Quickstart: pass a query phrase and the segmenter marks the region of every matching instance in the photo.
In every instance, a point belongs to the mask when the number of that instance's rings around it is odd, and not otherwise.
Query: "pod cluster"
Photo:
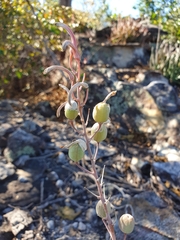
[[[91,131],[91,135],[92,135],[94,140],[99,143],[100,142],[106,139],[107,135],[107,128],[105,123],[108,121],[110,112],[110,105],[105,102],[101,102],[94,106],[93,113],[92,112],[93,119],[97,122],[92,126]]]

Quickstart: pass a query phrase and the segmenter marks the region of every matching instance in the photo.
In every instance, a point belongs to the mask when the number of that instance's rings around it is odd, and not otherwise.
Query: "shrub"
[[[158,48],[152,48],[150,63],[151,68],[156,69],[154,70],[159,70],[163,75],[169,79],[171,83],[176,84],[180,84],[180,44],[177,40],[177,42],[171,41],[169,39],[165,39],[160,43]]]

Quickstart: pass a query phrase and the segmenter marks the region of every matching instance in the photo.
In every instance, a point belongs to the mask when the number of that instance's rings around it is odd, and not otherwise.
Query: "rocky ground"
[[[126,240],[156,240],[180,239],[180,149],[179,145],[180,139],[180,98],[178,89],[170,85],[167,79],[155,72],[121,69],[111,66],[96,65],[85,65],[85,70],[90,90],[89,98],[85,112],[105,97],[111,90],[117,90],[117,94],[109,102],[111,106],[111,121],[108,126],[108,139],[102,143],[98,154],[97,167],[99,174],[105,164],[104,182],[106,186],[106,196],[111,198],[114,209],[112,216],[114,220],[117,239],[124,239],[118,228],[116,217],[122,215],[127,210],[132,209],[136,224],[134,232],[128,236]],[[36,239],[55,240],[65,239],[74,240],[109,239],[102,221],[96,216],[95,207],[97,200],[87,189],[95,193],[97,192],[93,179],[79,169],[67,156],[67,150],[63,146],[75,139],[76,135],[63,117],[56,119],[55,110],[66,97],[61,91],[55,87],[32,98],[21,98],[10,100],[6,99],[0,101],[0,177],[1,184],[0,195],[0,240],[27,240]],[[90,165],[87,155],[85,163],[88,169]],[[91,117],[88,124],[90,128],[92,121]],[[80,127],[78,120],[76,125]]]

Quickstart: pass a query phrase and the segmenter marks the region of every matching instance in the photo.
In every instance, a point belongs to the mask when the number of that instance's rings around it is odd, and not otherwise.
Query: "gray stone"
[[[2,162],[0,162],[0,180],[3,180],[10,176],[12,176],[15,172],[15,167],[14,165],[10,163],[6,164]]]
[[[54,225],[54,220],[49,220],[46,225],[47,225],[47,228],[51,230],[54,230],[55,224]]]
[[[21,156],[20,156],[16,162],[16,166],[21,167],[23,167],[29,159],[31,157],[28,155],[23,155]],[[7,150],[6,148],[5,150]]]
[[[43,128],[38,125],[38,124],[31,120],[26,120],[26,122],[25,120],[21,126],[21,128],[27,132],[39,137],[42,137],[40,138],[47,142],[50,142],[51,140],[51,139],[47,132],[43,130]]]
[[[136,76],[137,80],[137,82],[139,82],[142,86],[146,86],[150,84],[150,83],[154,81],[167,83],[169,82],[168,79],[163,76],[160,72],[152,71],[147,71],[145,72],[141,72]]]
[[[16,173],[17,173],[18,177],[18,179],[21,183],[32,182],[32,175],[28,172],[21,169],[18,169]]]
[[[86,221],[90,222],[91,223],[95,223],[96,220],[97,222],[97,215],[95,209],[96,208],[89,208],[86,213]]]
[[[147,65],[149,60],[150,56],[146,49],[141,46],[137,44],[118,45],[112,46],[114,45],[108,46],[109,45],[104,46],[98,45],[99,44],[94,45],[90,43],[84,42],[81,43],[82,52],[82,56],[81,60],[84,64],[91,65],[98,64],[111,66],[115,66],[118,68],[131,68],[140,63],[143,65]]]
[[[129,201],[126,203],[131,205],[133,209],[135,221],[135,222],[139,224],[136,224],[133,232],[129,235],[130,239],[142,239],[153,240],[151,239],[161,240],[174,239],[178,240],[180,235],[180,231],[179,227],[180,223],[180,220],[178,216],[174,211],[172,208],[160,208],[153,206],[153,204],[146,200],[142,198],[133,198]],[[116,222],[115,227],[116,235],[117,239],[123,239],[123,235],[121,231],[119,231],[119,228],[117,223]],[[123,214],[124,214],[124,210],[123,208],[118,211],[120,212],[119,213],[118,218]]]
[[[78,228],[78,222],[74,222],[72,225],[73,228],[76,229]]]
[[[9,161],[12,161],[16,160],[23,155],[34,156],[38,155],[45,146],[45,144],[42,140],[41,138],[35,136],[30,133],[28,133],[21,129],[18,129],[10,135],[8,139],[8,143],[6,151],[4,153],[5,157],[8,158]]]
[[[83,185],[83,180],[81,179],[77,179],[72,181],[72,186],[75,187],[75,188]]]
[[[8,100],[3,100],[1,101],[0,102],[0,112],[13,112],[13,109],[11,105]]]
[[[22,183],[18,180],[11,180],[10,182],[6,181],[1,184],[0,195],[0,209],[2,209],[8,205],[9,204],[13,205],[14,206],[26,206],[33,202],[39,201],[39,192],[37,188],[32,185],[32,183],[28,182]]]
[[[23,210],[21,210],[17,208],[12,211],[4,215],[5,218],[7,218],[11,226],[11,229],[13,233],[15,236],[22,230],[30,224],[31,224],[33,220],[29,214],[29,213]]]
[[[167,181],[174,185],[179,187],[180,183],[180,162],[172,161],[170,162],[154,162],[152,166],[153,166],[153,169],[156,175],[160,178],[162,182],[166,182]]]
[[[108,157],[112,156],[117,153],[117,149],[114,147],[110,145],[108,145],[104,142],[101,142],[99,146],[99,150],[97,155],[97,159],[104,157]],[[92,153],[96,152],[95,151],[95,145],[91,144],[90,145]],[[85,157],[86,158],[84,159],[89,160],[89,156],[86,152]]]
[[[55,116],[55,112],[52,108],[49,102],[47,101],[43,101],[41,102],[40,102],[36,105],[34,109],[37,111],[44,117],[51,118],[49,117]]]
[[[126,121],[128,124],[133,129],[141,132],[150,133],[162,128],[164,125],[164,121],[162,111],[158,107],[155,101],[150,93],[143,88],[133,84],[125,84],[120,82],[116,84],[117,92],[115,96],[110,99],[109,102],[111,106],[111,114],[116,122],[120,122],[120,125],[126,125]]]
[[[53,181],[55,181],[59,179],[59,178],[58,174],[54,171],[51,171],[49,174],[49,178]]]
[[[64,182],[63,181],[59,179],[59,180],[56,181],[56,187],[61,188],[64,184]]]
[[[173,118],[169,120],[167,124],[167,127],[170,128],[179,128],[179,124],[180,126],[178,119],[174,118]]]
[[[158,208],[165,208],[169,205],[161,199],[155,192],[151,191],[145,191],[143,192],[135,195],[134,198],[143,199],[149,202],[149,204]]]
[[[153,80],[147,87],[146,85],[146,90],[148,90],[155,100],[160,110],[164,111],[165,112],[173,112],[177,111],[178,107],[177,95],[173,87],[174,86],[169,85],[168,83],[160,82]]]
[[[82,222],[79,222],[78,229],[78,230],[83,231],[87,230],[86,229],[86,225]]]
[[[158,156],[165,156],[168,160],[169,162],[173,162],[175,161],[180,162],[180,150],[179,150],[172,146],[169,146],[166,148],[161,149],[158,153]]]
[[[5,148],[7,145],[7,138],[15,129],[11,124],[7,123],[2,123],[0,127],[0,147]]]
[[[59,163],[63,164],[67,162],[67,160],[65,154],[63,152],[59,152],[56,162]]]

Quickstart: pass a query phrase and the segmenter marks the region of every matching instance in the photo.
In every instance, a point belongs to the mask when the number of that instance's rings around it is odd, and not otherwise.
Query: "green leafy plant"
[[[85,73],[81,80],[80,55],[78,51],[76,38],[73,32],[70,27],[63,23],[58,23],[57,26],[64,28],[70,36],[71,40],[65,40],[62,45],[62,49],[64,50],[68,47],[70,48],[69,55],[69,69],[62,66],[58,66],[54,65],[47,68],[44,71],[45,74],[53,70],[62,70],[68,76],[70,83],[70,89],[60,83],[60,87],[67,91],[67,101],[60,105],[60,106],[57,110],[57,116],[59,117],[62,109],[64,106],[65,115],[68,120],[70,125],[75,132],[79,134],[78,138],[74,141],[64,147],[68,148],[68,155],[71,161],[75,164],[84,172],[92,176],[95,182],[98,191],[98,195],[91,192],[98,200],[96,207],[96,211],[97,215],[101,218],[112,240],[116,239],[113,222],[111,218],[112,209],[112,205],[108,199],[106,199],[104,190],[105,186],[103,179],[104,173],[104,169],[102,170],[102,174],[100,177],[97,169],[96,164],[99,147],[100,142],[104,140],[107,135],[107,131],[106,124],[109,119],[110,107],[108,103],[107,104],[108,99],[116,94],[116,91],[113,91],[108,94],[103,101],[94,106],[93,111],[93,119],[97,122],[93,125],[92,130],[90,135],[87,130],[87,126],[89,118],[89,113],[86,119],[85,118],[83,110],[88,98],[89,92],[89,87],[85,80]],[[133,231],[134,225],[134,219],[132,215],[127,215],[118,221],[120,221],[120,228],[124,233],[124,239],[126,239],[126,235]],[[89,169],[85,163],[85,159],[84,157],[87,152],[90,160],[91,166]],[[81,123],[81,128],[77,128],[75,121],[78,115]],[[95,148],[95,153],[92,152],[91,144],[93,144]],[[85,96],[84,99],[81,95],[83,90],[85,90]]]
[[[152,48],[150,62],[150,66],[152,69],[159,70],[163,75],[169,79],[171,83],[176,84],[180,84],[180,44],[177,40],[177,42],[170,41],[169,39],[165,39],[160,43],[158,48],[154,49],[155,48]]]
[[[139,0],[136,7],[140,12],[141,19],[142,18],[148,18],[152,24],[158,25],[161,24],[162,28],[169,33],[171,37],[173,36],[176,40],[180,39],[180,7],[179,0]]]
[[[86,23],[91,21],[87,14],[80,11],[74,10],[69,7],[59,6],[58,3],[52,4],[53,1],[45,3],[43,7],[38,0],[16,0],[12,1],[2,0],[0,3],[0,27],[1,31],[0,38],[0,68],[1,72],[0,79],[0,83],[1,89],[6,89],[8,83],[9,83],[8,92],[15,91],[20,92],[27,91],[30,93],[46,87],[50,87],[50,82],[47,76],[42,77],[42,66],[47,64],[49,62],[57,65],[61,60],[60,53],[62,49],[60,43],[62,39],[66,34],[62,28],[60,29],[53,23],[58,22],[69,22],[70,27],[77,32],[84,32],[87,28]]]

